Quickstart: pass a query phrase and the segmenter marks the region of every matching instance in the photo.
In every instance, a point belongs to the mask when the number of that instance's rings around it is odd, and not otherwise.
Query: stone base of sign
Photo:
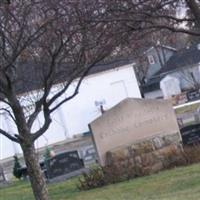
[[[154,173],[166,168],[170,167],[171,164],[179,159],[180,152],[182,151],[182,146],[180,143],[180,137],[179,133],[172,135],[158,136],[145,140],[136,142],[136,143],[130,145],[117,148],[112,150],[113,151],[108,152],[107,161],[106,161],[108,165],[113,162],[116,162],[128,158],[131,163],[141,169],[143,175],[148,174]]]

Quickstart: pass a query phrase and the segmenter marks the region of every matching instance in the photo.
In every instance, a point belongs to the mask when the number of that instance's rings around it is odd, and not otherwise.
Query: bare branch
[[[12,141],[17,142],[15,143],[19,143],[20,142],[18,138],[14,136],[11,135],[5,131],[1,129],[0,130],[0,134],[4,135],[6,137]]]
[[[16,124],[16,119],[15,118],[9,109],[5,108],[0,108],[0,110],[4,111],[5,112],[10,116],[14,123],[15,122]]]
[[[44,118],[44,123],[42,127],[37,131],[36,132],[31,134],[32,140],[34,141],[38,138],[45,133],[45,132],[49,127],[52,121],[50,116],[50,112],[46,104],[45,103],[44,112],[43,110]]]
[[[58,103],[57,105],[50,109],[50,113],[54,112],[55,110],[63,104],[71,99],[77,95],[79,91],[80,86],[82,82],[85,77],[94,66],[95,68],[95,64],[99,62],[99,60],[100,60],[104,59],[102,58],[106,56],[102,56],[100,59],[95,61],[95,63],[94,63],[89,66],[88,66],[79,79],[75,89],[72,95],[71,95]],[[57,93],[48,103],[48,105],[50,105],[59,97],[67,90],[70,84],[67,84],[61,92]]]

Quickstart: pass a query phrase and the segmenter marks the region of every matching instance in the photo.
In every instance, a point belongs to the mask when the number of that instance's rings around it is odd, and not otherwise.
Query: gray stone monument
[[[159,136],[176,135],[179,141],[181,141],[181,138],[177,121],[173,108],[170,101],[164,100],[149,100],[128,98],[124,100],[109,110],[105,112],[102,116],[98,118],[89,125],[93,133],[94,142],[96,146],[100,164],[105,166],[105,156],[107,152],[117,148],[130,145],[139,141],[146,140]]]

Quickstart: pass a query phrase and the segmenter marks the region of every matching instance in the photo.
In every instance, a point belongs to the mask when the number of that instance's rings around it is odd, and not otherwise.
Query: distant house
[[[179,92],[179,93],[190,90],[191,89],[199,88],[200,84],[200,45],[193,45],[192,47],[183,49],[174,53],[162,68],[158,71],[150,78],[147,81],[142,87],[142,91],[144,95],[145,98],[167,98],[171,96],[175,95]],[[174,89],[176,90],[171,89],[169,89],[173,87],[178,89]]]
[[[168,46],[160,45],[156,45],[156,46],[149,48],[145,53],[145,55],[147,59],[148,63],[148,67],[146,75],[146,77],[145,77],[147,81],[151,79],[157,72],[161,70],[169,59],[176,51],[177,50],[173,48]]]
[[[134,63],[130,60],[116,60],[112,62],[95,66],[88,76],[86,76],[80,88],[79,94],[67,103],[62,105],[52,116],[53,121],[46,133],[35,142],[36,148],[62,141],[75,136],[75,135],[84,133],[89,131],[88,126],[89,123],[101,115],[101,109],[109,109],[127,97],[132,97],[139,98],[141,97],[138,85],[133,67]],[[34,76],[31,70],[31,66],[23,68],[30,74],[30,76],[26,76],[21,80],[25,79],[26,84],[19,83],[17,90],[20,98],[26,98],[27,92],[37,93],[39,86],[37,81],[31,76]],[[0,135],[0,159],[2,159],[11,156],[16,153],[21,153],[21,149],[18,145],[13,143],[2,135]],[[6,111],[5,113],[1,113],[0,127],[5,130],[13,134],[17,132],[16,127],[13,122],[8,120]],[[37,129],[42,124],[42,117],[39,116],[33,128]],[[72,83],[69,91],[73,89],[75,83]],[[59,88],[59,83],[54,86]],[[24,73],[21,74],[23,77]]]

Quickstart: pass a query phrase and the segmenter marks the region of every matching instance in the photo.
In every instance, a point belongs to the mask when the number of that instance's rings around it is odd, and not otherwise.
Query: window
[[[148,58],[149,64],[155,64],[155,61],[153,56],[151,55],[149,55]]]

